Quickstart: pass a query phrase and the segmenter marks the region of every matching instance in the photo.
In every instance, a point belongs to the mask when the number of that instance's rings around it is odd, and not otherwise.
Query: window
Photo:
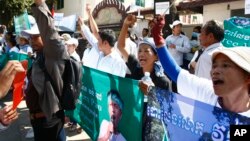
[[[57,8],[58,10],[64,8],[64,0],[57,0]]]
[[[235,16],[242,17],[250,18],[250,15],[249,14],[245,15],[245,11],[244,10],[246,9],[233,9],[235,10],[231,10],[231,17]]]

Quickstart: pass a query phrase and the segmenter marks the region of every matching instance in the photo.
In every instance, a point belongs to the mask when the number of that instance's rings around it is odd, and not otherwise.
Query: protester
[[[36,20],[37,24],[33,21],[31,29],[22,31],[21,34],[30,36],[31,40],[31,45],[37,55],[32,65],[32,69],[28,71],[28,77],[29,81],[28,86],[26,90],[26,103],[30,113],[30,118],[31,122],[34,132],[34,137],[35,141],[65,141],[66,139],[64,128],[63,129],[65,116],[63,110],[60,105],[59,101],[58,96],[60,96],[63,90],[63,84],[62,75],[64,71],[65,65],[65,60],[70,58],[59,36],[53,23],[54,21],[48,8],[44,0],[34,0],[34,3],[31,7],[32,12]],[[49,76],[50,80],[46,79],[48,78]],[[48,77],[45,77],[46,74]]]
[[[195,68],[195,75],[201,77],[209,79],[211,79],[210,70],[211,70],[212,62],[212,58],[211,60],[212,55],[214,52],[219,50],[220,42],[224,37],[224,31],[219,25],[219,24],[212,20],[210,21],[208,21],[202,28],[200,36],[200,44],[203,48],[204,50],[197,62]]]
[[[88,50],[84,53],[83,60],[83,64],[86,66],[93,68],[122,77],[125,77],[126,71],[126,66],[124,62],[118,53],[115,51],[114,46],[116,40],[115,33],[113,30],[108,29],[98,32],[98,29],[96,24],[90,12],[88,12],[89,14],[90,25],[93,32],[93,34],[91,33],[89,28],[85,25],[82,18],[79,18],[78,22],[81,27],[82,34],[83,34],[92,46],[92,48]]]
[[[67,51],[69,54],[71,56],[76,60],[80,62],[81,60],[80,61],[80,56],[77,54],[76,49],[77,48],[79,43],[78,44],[78,40],[74,38],[70,38],[67,42],[66,40],[66,43],[65,43],[67,47]]]
[[[27,55],[32,56],[33,52],[33,51],[29,43],[29,37],[27,36],[19,36],[19,48],[20,48],[19,52],[25,54],[29,54]]]
[[[20,72],[24,72],[25,71],[20,62],[14,60],[12,61],[8,61],[8,62],[5,66],[0,72],[0,99],[4,97],[8,92],[10,88],[15,77],[16,73]],[[0,131],[6,129],[5,125],[6,127],[18,118],[18,115],[16,109],[14,109],[13,110],[12,105],[8,105],[10,106],[5,106],[4,108],[0,109]]]
[[[100,127],[98,141],[126,141],[126,140],[120,132],[119,133],[118,126],[120,119],[121,121],[122,116],[122,112],[124,105],[124,104],[120,96],[118,91],[114,90],[112,90],[108,92],[108,108],[110,119],[110,121],[108,121],[104,119],[101,124]]]
[[[193,53],[200,48],[199,35],[200,37],[201,30],[201,26],[195,26],[193,29],[192,35],[190,41],[191,49],[192,47],[191,52]]]
[[[10,48],[8,53],[14,52],[17,53],[19,52],[19,48],[15,45],[17,45],[16,38],[14,35],[13,38],[12,36],[9,40],[5,41],[7,42],[7,46]]]
[[[118,48],[120,51],[125,61],[127,66],[131,72],[131,74],[130,78],[138,80],[141,80],[144,76],[145,72],[149,72],[153,82],[155,86],[166,90],[171,90],[171,83],[170,81],[164,73],[164,71],[159,61],[158,62],[158,57],[153,39],[151,38],[147,38],[140,42],[138,50],[138,59],[133,55],[129,55],[125,48],[126,44],[125,40],[126,34],[128,27],[133,26],[136,21],[135,16],[130,15],[129,14],[124,21],[118,40]],[[143,133],[142,137],[144,138],[146,133],[146,124],[151,120],[146,118],[147,109],[146,111],[147,104],[145,100],[144,106],[143,117],[144,115],[143,124]],[[146,87],[140,83],[142,91],[143,91],[146,95],[148,91]],[[162,137],[164,133],[163,128],[162,127]],[[160,128],[159,131],[161,130]]]
[[[71,57],[73,57],[76,61],[81,62],[80,57],[77,53],[76,51],[76,47],[77,48],[79,43],[77,39],[75,38],[70,38],[70,39],[65,42],[65,43],[67,47],[67,51]],[[81,128],[77,129],[77,122],[75,120],[71,119],[70,118],[70,122],[67,124],[70,126],[69,131],[73,132],[74,131],[78,131],[76,132],[81,133],[82,129],[81,131]]]
[[[169,26],[172,28],[172,35],[169,35],[166,39],[166,43],[169,51],[179,66],[183,67],[183,54],[186,53],[190,52],[191,46],[190,47],[190,42],[188,37],[182,34],[181,35],[182,29],[182,23],[180,21],[176,20],[177,21],[174,21],[172,25]]]
[[[178,92],[183,95],[199,101],[225,109],[232,112],[238,113],[245,116],[250,117],[250,98],[249,94],[250,88],[250,60],[249,56],[250,52],[250,48],[242,47],[228,48],[224,48],[214,53],[212,57],[212,68],[210,73],[212,78],[212,80],[197,77],[180,68],[176,63],[170,54],[165,48],[165,43],[163,38],[161,35],[161,31],[165,23],[164,17],[158,16],[155,21],[156,21],[154,28],[152,29],[153,37],[158,48],[157,51],[159,55],[160,60],[163,65],[165,71],[171,79],[177,83],[178,88]]]

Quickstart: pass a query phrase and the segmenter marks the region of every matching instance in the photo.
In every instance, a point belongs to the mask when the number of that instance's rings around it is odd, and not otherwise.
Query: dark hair
[[[224,30],[213,20],[208,21],[203,27],[202,30],[204,30],[206,34],[212,33],[215,39],[219,42],[223,40],[224,36]]]
[[[116,41],[116,39],[115,32],[113,30],[109,29],[105,29],[99,32],[99,34],[100,38],[104,41],[107,41],[111,47],[113,47]]]
[[[148,33],[149,33],[149,29],[147,28],[143,28],[143,30],[147,32]]]
[[[12,45],[12,46],[16,46],[17,45],[16,38],[17,37],[13,36],[8,40]]]
[[[4,29],[2,25],[0,25],[0,34],[3,34],[4,33]]]
[[[196,26],[193,28],[198,30],[198,33],[201,33],[201,26]]]

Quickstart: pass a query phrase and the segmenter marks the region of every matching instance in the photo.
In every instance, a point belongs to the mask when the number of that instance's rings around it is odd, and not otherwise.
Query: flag
[[[23,90],[24,82],[25,82],[24,80],[26,76],[26,71],[25,72],[21,72],[17,73],[14,79],[13,84],[14,88],[13,93],[13,109],[15,109],[19,104],[22,100],[24,95],[23,94]],[[21,62],[23,67],[25,68],[23,69],[27,70],[28,66],[28,62],[29,61],[25,60]]]
[[[18,16],[14,16],[14,19],[15,31],[17,35],[21,33],[22,30],[26,30],[31,28],[30,23],[28,19],[28,14],[26,9],[25,12],[22,14]]]
[[[54,18],[55,9],[54,8],[54,2],[52,5],[51,13]]]

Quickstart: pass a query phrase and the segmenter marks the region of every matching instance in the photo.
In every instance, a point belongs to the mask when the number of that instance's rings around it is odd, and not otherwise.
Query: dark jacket
[[[129,55],[128,60],[126,64],[130,71],[131,71],[131,75],[128,77],[130,78],[138,80],[141,80],[144,75],[143,70],[139,63],[138,59],[133,55]],[[155,68],[151,73],[150,71],[150,76],[152,80],[156,87],[157,87],[167,90],[171,90],[171,83],[167,76],[164,74],[163,74],[159,76],[156,75],[155,70]]]
[[[37,7],[34,3],[31,8],[34,16],[36,20],[44,46],[42,53],[45,59],[45,66],[47,71],[53,82],[54,88],[49,81],[45,81],[45,77],[44,72],[39,65],[39,61],[35,60],[32,66],[32,70],[31,75],[32,82],[39,96],[38,95],[39,106],[47,118],[51,118],[53,114],[61,109],[57,95],[62,93],[63,85],[62,75],[64,70],[65,65],[65,59],[69,59],[69,55],[67,53],[65,48],[60,39],[60,37],[55,27],[53,18],[46,4],[44,3]],[[32,102],[31,94],[27,93],[27,103]],[[33,96],[34,100],[38,98]],[[28,108],[33,109],[30,107],[28,103]]]

